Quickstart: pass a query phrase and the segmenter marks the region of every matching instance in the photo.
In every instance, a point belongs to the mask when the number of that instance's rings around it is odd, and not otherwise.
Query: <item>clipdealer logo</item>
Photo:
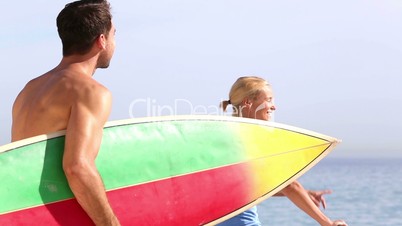
[[[241,112],[236,107],[230,108],[231,110],[227,112],[223,112],[223,111],[219,106],[215,105],[195,105],[190,101],[186,99],[175,99],[173,105],[162,105],[158,103],[156,99],[150,98],[139,98],[141,99],[136,99],[131,102],[129,108],[129,114],[130,118],[135,118],[139,116],[134,112],[145,112],[145,117],[151,117],[167,115],[182,115],[186,114],[193,115],[215,115],[228,116],[237,115],[242,117]],[[266,108],[266,103],[262,103],[255,109],[255,113]],[[274,115],[272,111],[270,121],[274,121]]]
[[[190,101],[186,99],[175,99],[173,105],[162,105],[158,103],[156,99],[148,98],[139,98],[141,99],[136,99],[131,102],[129,108],[129,117],[133,118],[137,117],[135,112],[145,112],[145,116],[148,117],[167,115],[180,115],[184,114],[197,115],[231,115],[231,113],[224,112],[216,105],[195,105]]]

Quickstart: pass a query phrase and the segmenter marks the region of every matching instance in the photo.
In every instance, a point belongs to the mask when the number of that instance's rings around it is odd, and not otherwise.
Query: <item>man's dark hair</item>
[[[58,14],[57,21],[58,32],[63,45],[63,56],[68,56],[74,54],[84,54],[88,53],[94,42],[99,35],[104,34],[107,38],[112,25],[112,16],[110,10],[110,4],[105,0],[80,0],[82,1],[77,1],[67,4],[63,10]]]

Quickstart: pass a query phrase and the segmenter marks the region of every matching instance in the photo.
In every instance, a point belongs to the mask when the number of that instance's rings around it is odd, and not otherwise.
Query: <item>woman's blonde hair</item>
[[[229,99],[221,102],[220,106],[225,112],[228,105],[231,104],[233,105],[233,115],[238,117],[239,107],[240,105],[245,98],[255,99],[261,92],[265,91],[268,86],[270,86],[268,82],[260,77],[254,76],[245,76],[237,79],[235,83],[233,84],[229,93]]]

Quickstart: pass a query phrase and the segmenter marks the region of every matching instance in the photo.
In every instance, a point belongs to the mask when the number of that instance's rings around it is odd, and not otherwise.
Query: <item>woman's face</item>
[[[252,100],[250,100],[250,103],[246,104],[242,112],[243,117],[251,118],[268,121],[271,120],[273,112],[274,111],[276,110],[275,106],[273,102],[273,94],[271,88],[267,87],[264,91],[260,93],[257,97]]]

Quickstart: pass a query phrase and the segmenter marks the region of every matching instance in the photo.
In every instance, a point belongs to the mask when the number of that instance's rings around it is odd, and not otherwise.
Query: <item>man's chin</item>
[[[108,65],[103,65],[96,67],[102,69],[107,69],[109,67],[109,63]]]

